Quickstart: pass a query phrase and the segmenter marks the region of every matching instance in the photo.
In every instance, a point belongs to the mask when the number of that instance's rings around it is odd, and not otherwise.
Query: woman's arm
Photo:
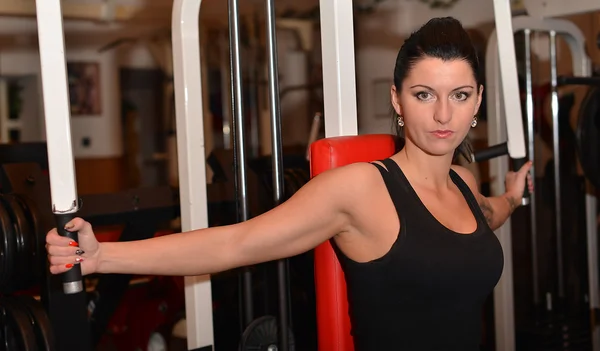
[[[101,273],[119,273],[165,275],[196,275],[219,272],[233,268],[293,256],[309,250],[339,233],[347,231],[351,225],[352,206],[358,197],[357,185],[361,184],[361,174],[371,174],[364,171],[368,165],[362,164],[355,164],[325,172],[309,182],[287,201],[268,212],[242,223],[231,225],[197,230],[138,241],[101,243],[99,247],[96,268],[90,270]],[[52,255],[51,251],[58,252],[53,246],[49,252],[51,261],[55,268],[52,272],[61,272],[64,262]],[[94,234],[88,224],[80,232],[80,245],[83,244],[82,236]],[[49,243],[56,239],[48,237]]]
[[[475,196],[484,215],[491,229],[495,230],[502,226],[514,211],[520,205],[522,198],[528,172],[531,167],[531,162],[524,165],[518,172],[508,172],[505,180],[506,188],[506,192],[498,196],[490,197],[485,197],[480,193],[475,179],[471,172],[465,168],[460,166],[454,166],[452,167],[468,185]],[[528,185],[530,192],[534,192],[530,181]]]

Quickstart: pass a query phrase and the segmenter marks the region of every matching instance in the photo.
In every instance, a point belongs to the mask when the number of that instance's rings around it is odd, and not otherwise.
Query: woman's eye
[[[432,97],[430,93],[426,92],[420,92],[416,94],[416,97],[420,100],[428,100]]]
[[[452,95],[455,100],[462,101],[466,100],[469,96],[467,93],[462,92],[458,92]]]

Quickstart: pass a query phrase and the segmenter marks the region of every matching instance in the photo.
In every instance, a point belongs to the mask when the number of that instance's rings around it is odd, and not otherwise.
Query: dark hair
[[[426,57],[437,58],[446,61],[459,59],[464,60],[471,66],[479,89],[480,84],[479,67],[479,61],[476,50],[469,35],[458,20],[452,17],[432,18],[419,29],[411,34],[402,46],[398,54],[394,70],[394,84],[398,90],[402,89],[402,84],[409,72],[417,62]],[[472,146],[466,138],[457,148],[454,154],[455,159],[459,154],[471,161]],[[394,110],[393,122],[399,141],[399,148],[404,146],[404,132],[397,122],[398,117]]]

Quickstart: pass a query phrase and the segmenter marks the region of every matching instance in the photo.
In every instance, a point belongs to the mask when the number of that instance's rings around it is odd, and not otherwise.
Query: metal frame
[[[201,0],[175,0],[173,4],[172,29],[174,81],[176,112],[177,145],[182,231],[188,231],[208,227],[205,152],[203,119],[204,115],[200,65],[200,50],[199,17]],[[205,348],[213,348],[214,342],[211,281],[209,275],[185,278],[185,290],[187,341],[188,349]]]
[[[507,114],[505,109],[515,101],[507,99],[501,92],[502,87],[507,85],[516,86],[518,92],[517,75],[499,71],[498,66],[510,59],[516,74],[516,63],[513,52],[502,51],[508,46],[501,41],[508,39],[511,43],[514,32],[525,31],[527,44],[529,35],[533,31],[546,32],[564,37],[572,53],[574,75],[581,77],[591,76],[591,64],[585,50],[585,38],[577,26],[566,20],[537,18],[526,16],[520,16],[510,19],[496,17],[496,28],[506,33],[506,29],[512,27],[511,39],[493,32],[488,43],[486,55],[486,74],[490,83],[486,87],[488,102],[488,141],[491,146],[506,139],[507,132],[504,128]],[[495,291],[495,309],[496,349],[509,351],[515,350],[514,310],[513,289],[511,232],[510,221],[496,231],[505,252],[505,271]],[[586,194],[586,214],[588,218],[587,232],[588,236],[588,253],[590,308],[598,308],[599,304],[597,252],[595,252],[597,231],[595,227],[596,199],[592,194]],[[508,170],[507,160],[503,158],[490,159],[491,191],[496,194],[504,192],[503,176]],[[527,76],[527,110],[530,118],[532,109],[531,78]],[[600,329],[594,326],[593,339],[595,350],[599,345]],[[553,93],[553,114],[557,114],[557,96]],[[534,155],[530,144],[530,158],[533,159]],[[533,211],[536,205],[532,199]],[[555,71],[552,75],[556,80]],[[533,121],[528,120],[530,126]]]

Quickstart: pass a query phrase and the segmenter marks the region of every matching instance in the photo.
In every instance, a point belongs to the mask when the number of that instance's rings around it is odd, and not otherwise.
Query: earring
[[[471,126],[472,128],[476,127],[477,123],[477,117],[474,117],[472,121]]]
[[[403,117],[402,116],[398,116],[398,125],[401,127],[405,126],[404,125]]]

